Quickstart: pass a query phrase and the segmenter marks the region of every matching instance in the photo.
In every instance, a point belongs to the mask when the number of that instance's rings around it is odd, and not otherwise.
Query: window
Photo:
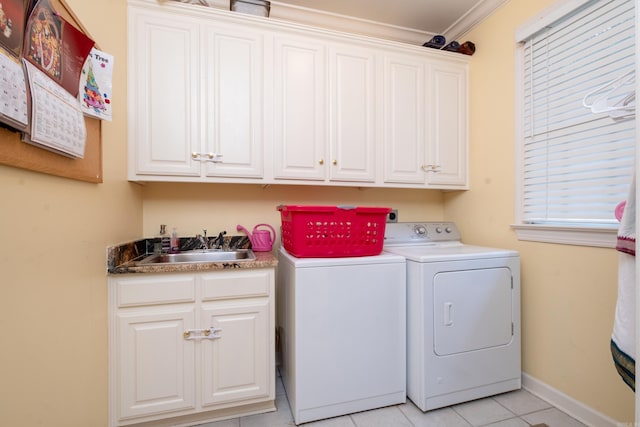
[[[615,205],[626,199],[633,172],[635,145],[635,3],[631,0],[564,0],[518,29],[518,88],[519,94],[517,167],[516,228],[519,239],[614,247],[618,222],[614,215]]]

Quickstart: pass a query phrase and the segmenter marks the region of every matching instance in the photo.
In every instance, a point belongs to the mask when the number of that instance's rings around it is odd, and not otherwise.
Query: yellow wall
[[[88,184],[0,165],[0,227],[3,242],[0,247],[0,426],[97,427],[107,425],[107,313],[105,251],[107,246],[140,237],[142,227],[142,205],[139,187],[126,181],[126,67],[125,0],[67,0],[103,49],[115,55],[116,61],[114,84],[114,121],[103,125],[104,184]]]
[[[143,190],[144,208],[144,236],[153,236],[158,232],[160,224],[167,224],[169,231],[175,226],[179,235],[193,236],[205,229],[211,237],[224,229],[230,235],[244,233],[236,231],[236,225],[240,224],[250,230],[258,223],[268,223],[278,229],[280,224],[280,214],[276,209],[277,205],[286,204],[324,205],[345,204],[368,206],[385,206],[398,208],[401,221],[436,220],[443,220],[442,193],[438,191],[404,190],[392,189],[367,189],[296,186],[272,186],[266,187],[255,185],[177,184],[154,183],[145,185]]]
[[[0,249],[0,379],[0,426],[94,427],[107,425],[107,320],[105,246],[156,234],[158,223],[177,227],[180,234],[191,235],[206,227],[211,235],[225,228],[232,235],[237,223],[250,227],[260,222],[278,223],[277,204],[347,203],[398,207],[403,221],[452,219],[458,222],[467,242],[520,249],[523,269],[524,371],[622,422],[633,418],[633,396],[616,377],[607,351],[615,298],[616,254],[613,250],[593,249],[518,242],[509,228],[513,215],[513,86],[512,29],[549,1],[513,0],[469,36],[479,47],[472,61],[471,146],[472,191],[441,194],[436,191],[328,188],[287,186],[281,187],[169,184],[150,184],[144,187],[126,182],[126,0],[67,0],[102,49],[115,55],[114,121],[103,125],[104,184],[93,185],[0,166],[0,193],[3,197],[0,218],[3,243]]]
[[[612,363],[609,347],[617,290],[617,255],[616,250],[518,241],[510,226],[514,221],[514,29],[554,1],[511,0],[464,38],[475,42],[478,49],[471,62],[471,111],[470,130],[471,152],[470,161],[471,191],[445,194],[445,218],[456,221],[461,228],[462,236],[469,243],[512,248],[520,251],[522,268],[522,307],[523,371],[617,421],[633,422],[634,396],[617,375]]]

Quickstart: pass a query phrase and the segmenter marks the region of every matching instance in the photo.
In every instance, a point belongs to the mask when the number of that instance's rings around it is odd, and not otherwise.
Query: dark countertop
[[[163,264],[154,264],[138,265],[139,261],[152,254],[154,239],[142,239],[107,248],[107,273],[111,275],[116,274],[147,273],[198,272],[219,270],[240,269],[273,268],[277,266],[278,262],[272,252],[254,252],[257,259],[250,261],[232,261],[197,263]],[[247,236],[225,236],[222,249],[231,250],[252,248]],[[180,250],[189,250],[194,249],[194,239],[188,238],[180,238]]]

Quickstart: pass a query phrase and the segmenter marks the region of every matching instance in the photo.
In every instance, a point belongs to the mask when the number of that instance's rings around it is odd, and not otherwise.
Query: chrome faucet
[[[203,229],[204,234],[204,238],[201,234],[196,235],[196,237],[199,241],[201,245],[201,248],[199,249],[209,249],[209,246],[207,238],[207,230],[205,229]]]
[[[217,238],[213,240],[213,248],[218,249],[222,249],[223,247],[224,241],[224,237],[222,236],[226,235],[227,231],[223,231],[219,233]]]

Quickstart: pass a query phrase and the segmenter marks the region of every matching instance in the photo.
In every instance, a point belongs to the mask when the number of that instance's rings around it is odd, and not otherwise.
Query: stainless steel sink
[[[239,249],[230,251],[216,250],[197,250],[184,252],[173,254],[157,254],[146,257],[138,263],[139,265],[154,264],[175,264],[198,263],[221,262],[226,262],[251,261],[256,259],[255,255],[251,249]]]

